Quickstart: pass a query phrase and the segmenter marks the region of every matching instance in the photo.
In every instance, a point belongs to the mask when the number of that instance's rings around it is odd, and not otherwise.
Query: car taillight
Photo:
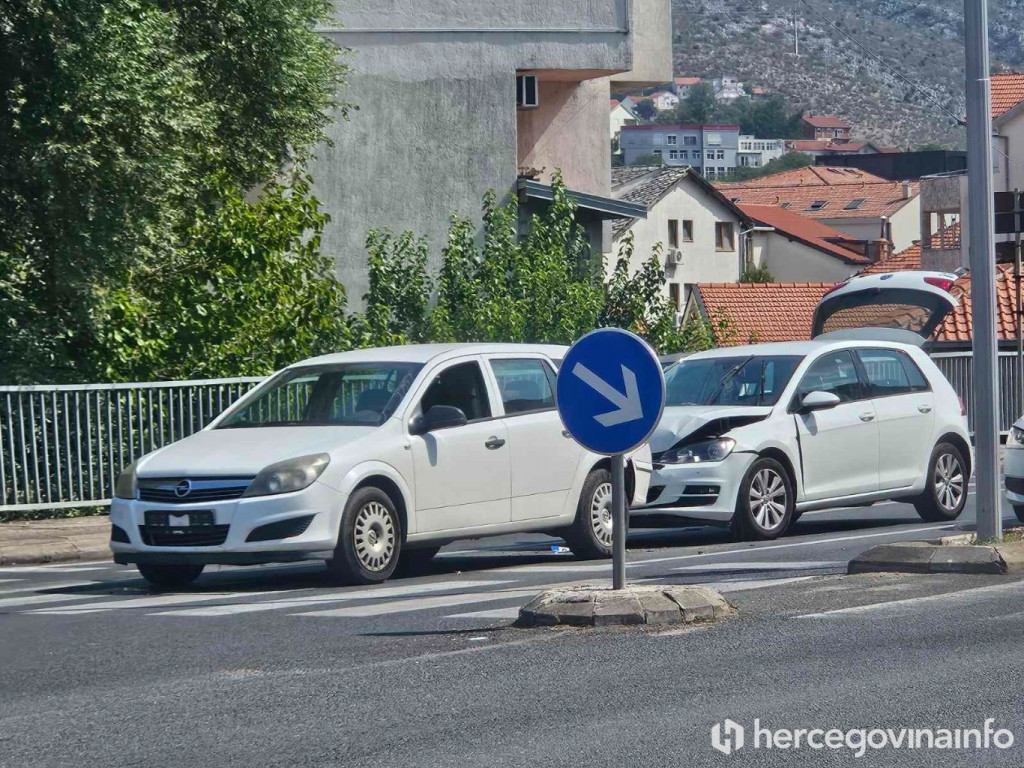
[[[929,284],[948,292],[950,291],[954,284],[954,280],[948,278],[934,277],[929,276],[924,278],[924,281]]]
[[[963,416],[967,416],[967,410],[964,402],[962,398],[958,397],[960,407],[961,415]]]

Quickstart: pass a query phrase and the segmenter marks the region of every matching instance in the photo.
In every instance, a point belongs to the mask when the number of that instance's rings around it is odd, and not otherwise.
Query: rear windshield
[[[803,357],[799,356],[748,356],[685,359],[666,371],[666,406],[712,405],[731,406],[752,406],[775,405]]]
[[[255,427],[344,425],[379,426],[393,414],[423,365],[403,363],[360,363],[311,366],[289,369],[281,373],[265,386],[256,398],[233,411],[218,425],[218,429]]]
[[[832,298],[825,297],[815,312],[812,336],[835,331],[866,327],[904,329],[925,337],[929,337],[951,308],[950,300],[928,292],[910,289],[875,288],[854,292]]]

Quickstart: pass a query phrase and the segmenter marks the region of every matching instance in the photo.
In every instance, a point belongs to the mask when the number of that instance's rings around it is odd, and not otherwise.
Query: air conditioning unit
[[[536,75],[517,75],[516,80],[516,87],[517,93],[516,100],[517,108],[524,109],[531,108],[535,108],[539,106],[539,95],[538,80]]]
[[[666,266],[673,267],[678,266],[683,264],[683,252],[677,248],[668,248],[666,256]]]

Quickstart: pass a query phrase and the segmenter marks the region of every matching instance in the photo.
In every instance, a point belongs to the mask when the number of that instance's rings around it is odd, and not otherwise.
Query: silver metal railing
[[[1000,401],[998,408],[1000,432],[1004,434],[1008,432],[1013,423],[1024,414],[1024,399],[1022,399],[1022,383],[1016,372],[1016,352],[1000,351],[998,362]],[[972,352],[938,352],[931,354],[933,360],[951,384],[966,406],[970,430],[973,434],[974,392],[972,384],[973,368]]]

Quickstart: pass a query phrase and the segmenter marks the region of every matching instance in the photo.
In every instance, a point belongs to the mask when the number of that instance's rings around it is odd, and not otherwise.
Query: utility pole
[[[796,57],[799,57],[799,21],[797,8],[794,6],[793,16],[794,38],[794,52]]]
[[[999,465],[999,390],[995,303],[994,204],[993,196],[987,0],[964,0],[967,116],[969,228],[969,260],[972,288],[974,420],[977,489],[976,502],[977,536],[981,539],[1002,539],[1001,496]]]

